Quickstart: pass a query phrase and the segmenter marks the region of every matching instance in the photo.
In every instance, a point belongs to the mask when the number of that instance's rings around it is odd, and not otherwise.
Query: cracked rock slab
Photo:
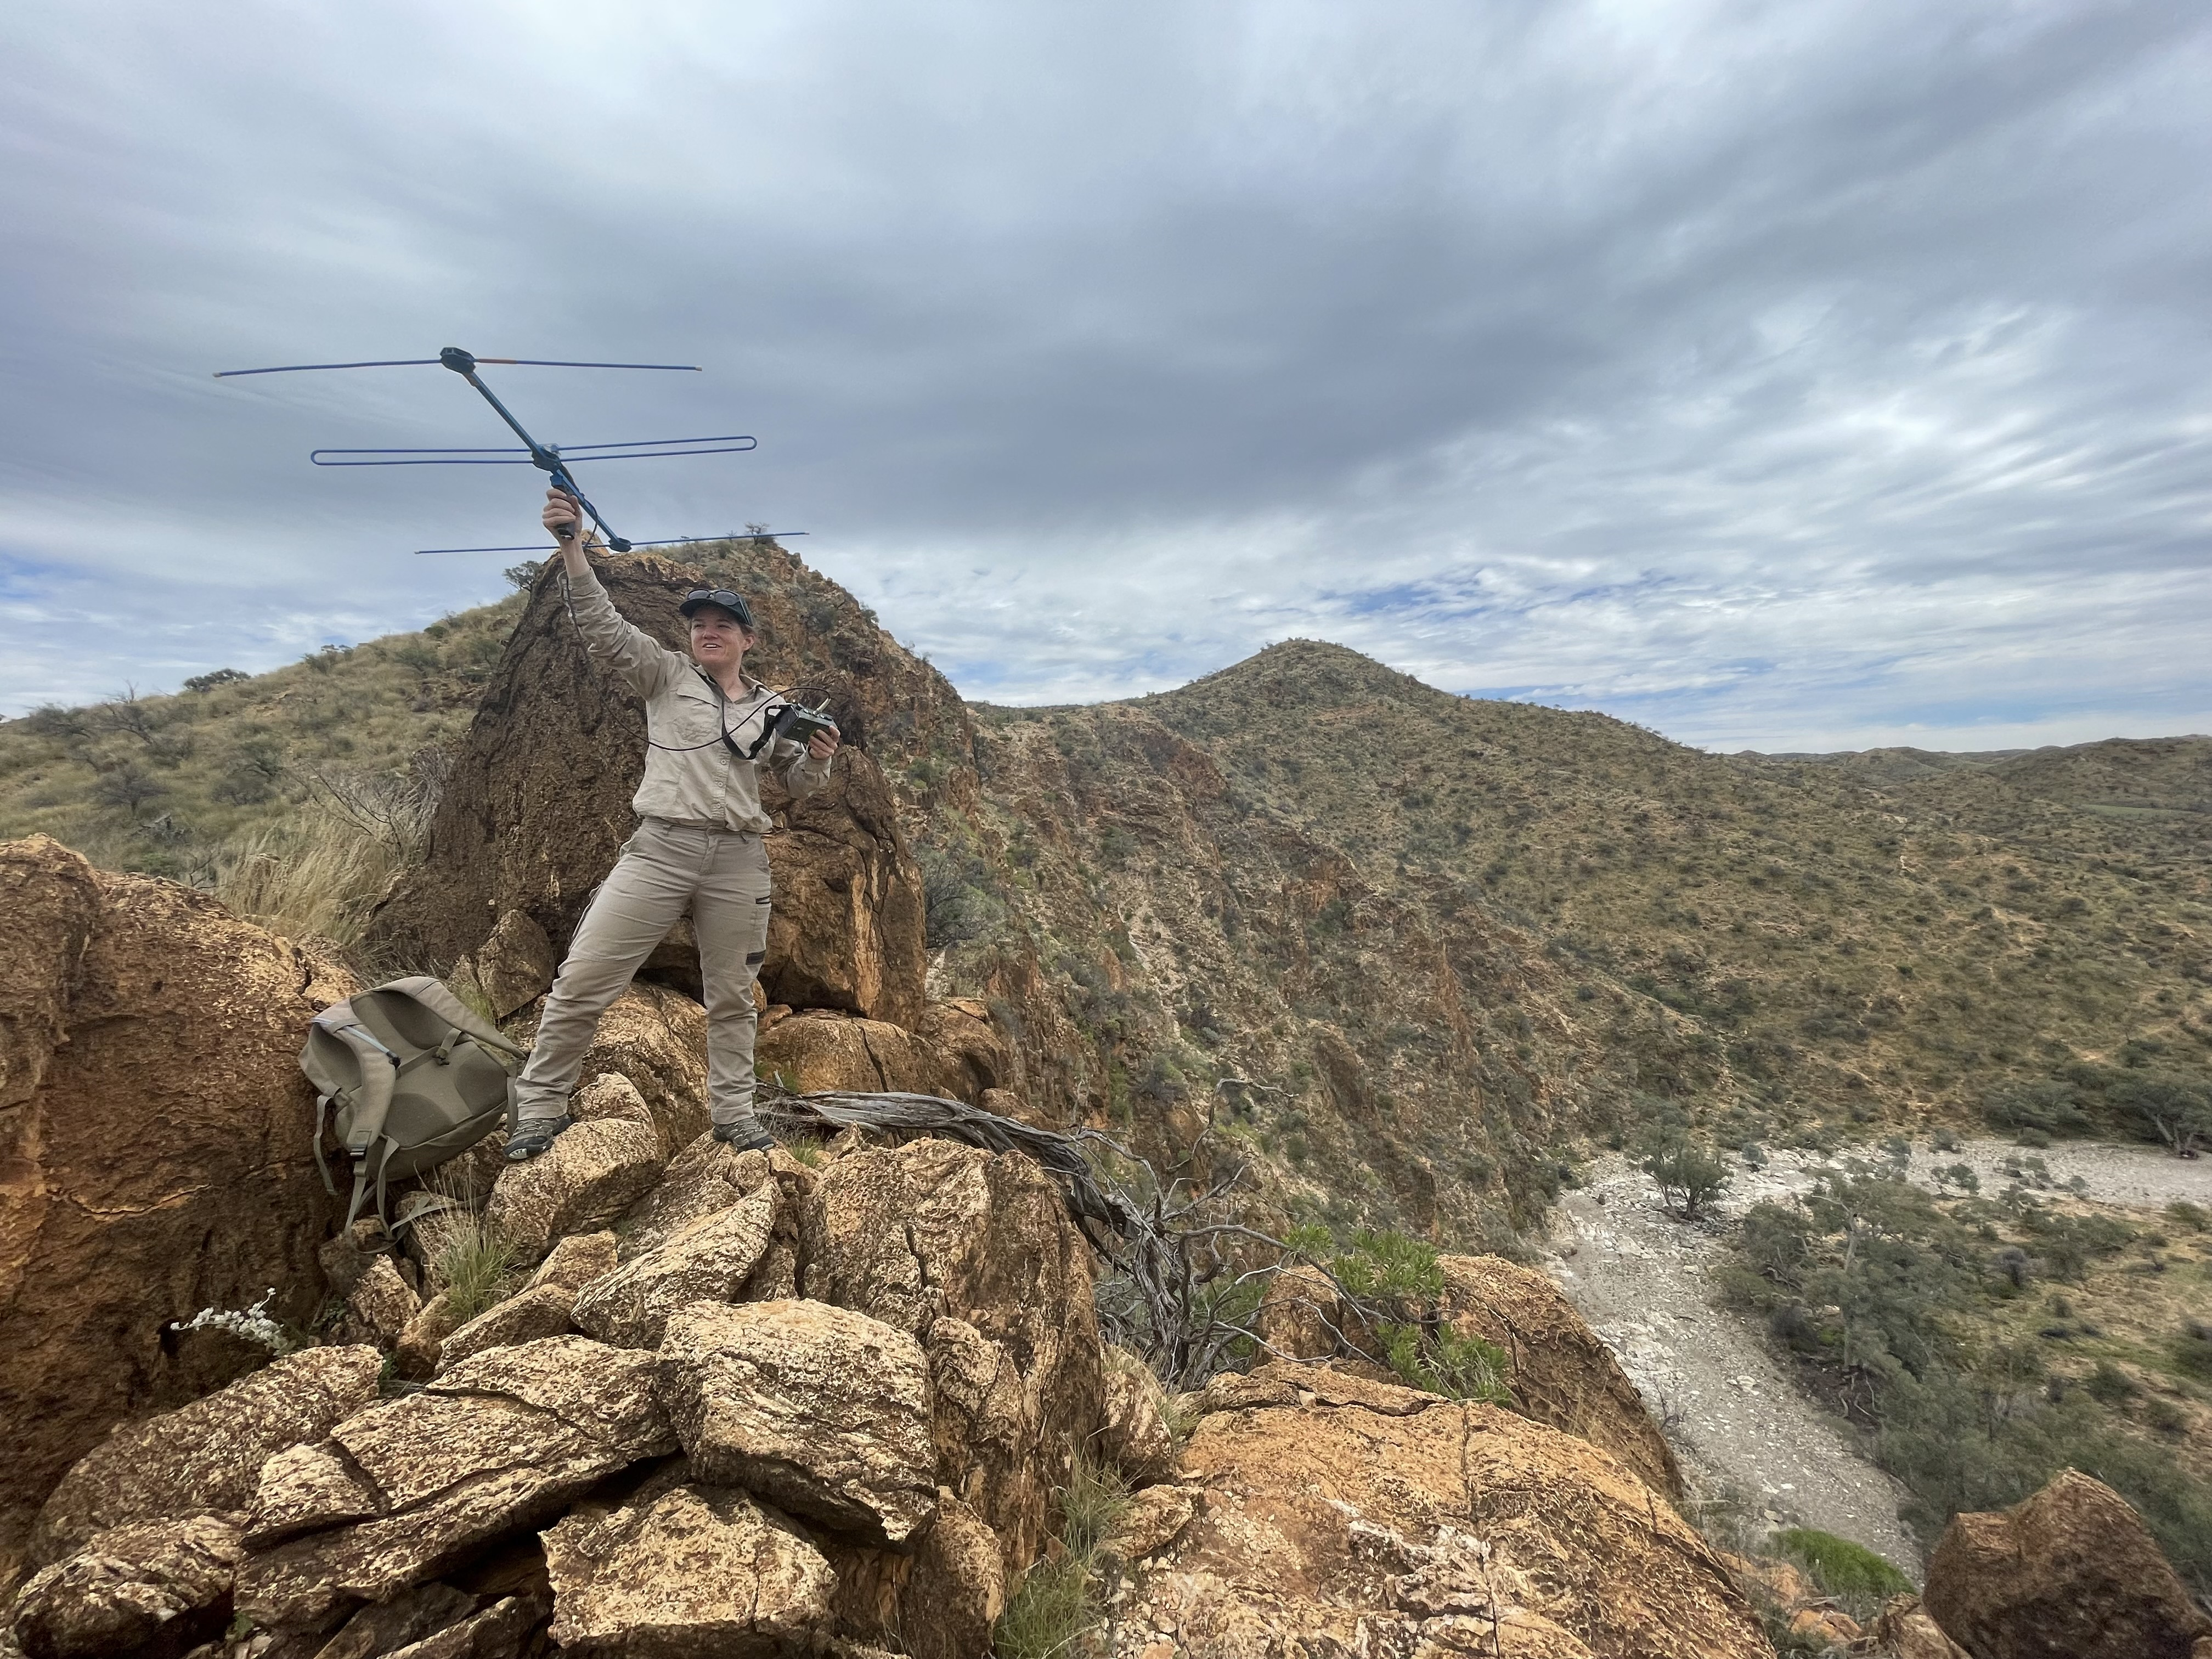
[[[735,1302],[768,1253],[781,1206],[777,1183],[766,1180],[752,1195],[685,1227],[660,1245],[589,1284],[574,1297],[574,1317],[578,1327],[602,1340],[629,1348],[658,1348],[671,1314],[695,1302]]]
[[[934,1514],[937,1500],[929,1364],[919,1343],[905,1333],[862,1315],[810,1301],[789,1300],[737,1305],[696,1304],[671,1316],[658,1360],[659,1397],[693,1468],[703,1480],[744,1486],[793,1512],[878,1545],[902,1548]]]
[[[686,1659],[709,1655],[737,1659],[821,1650],[830,1628],[835,1576],[821,1553],[782,1518],[740,1489],[693,1482],[658,1488],[651,1482],[630,1504],[609,1510],[580,1508],[543,1536],[556,1610],[550,1633],[564,1654],[584,1659]]]
[[[559,1284],[547,1284],[520,1291],[456,1329],[439,1345],[438,1369],[449,1372],[474,1354],[496,1348],[519,1346],[567,1334],[575,1328],[573,1315],[574,1292]]]
[[[375,1400],[383,1358],[373,1346],[313,1348],[287,1357],[204,1399],[118,1430],[72,1467],[47,1499],[33,1536],[32,1559],[42,1565],[71,1553],[96,1534],[123,1525],[198,1512],[246,1510],[252,1502],[262,1465],[288,1447],[321,1439],[334,1425]]]
[[[479,1352],[419,1393],[381,1403],[341,1424],[313,1459],[305,1455],[270,1466],[256,1496],[251,1532],[258,1538],[290,1534],[289,1540],[250,1555],[240,1572],[238,1605],[265,1628],[323,1628],[352,1602],[380,1601],[447,1570],[491,1538],[544,1522],[609,1474],[676,1448],[653,1395],[653,1357],[569,1336]]]
[[[137,1659],[174,1659],[198,1643],[219,1633],[228,1621],[234,1572],[244,1550],[235,1517],[204,1515],[131,1525],[100,1533],[67,1559],[42,1569],[23,1587],[12,1613],[12,1629],[26,1652],[40,1659],[108,1659],[116,1655]]]

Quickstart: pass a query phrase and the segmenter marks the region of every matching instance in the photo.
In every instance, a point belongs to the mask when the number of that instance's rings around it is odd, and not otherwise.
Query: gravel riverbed
[[[1738,1165],[1713,1225],[1684,1224],[1661,1213],[1653,1182],[1618,1155],[1595,1160],[1555,1209],[1545,1266],[1612,1349],[1664,1426],[1698,1496],[1739,1495],[1772,1525],[1807,1524],[1858,1541],[1919,1578],[1919,1548],[1896,1516],[1902,1489],[1860,1453],[1854,1431],[1805,1392],[1770,1354],[1756,1323],[1719,1305],[1713,1273],[1724,1252],[1726,1224],[1757,1201],[1805,1190],[1826,1160],[1816,1155],[1778,1150],[1760,1170]],[[1936,1169],[1965,1162],[1990,1193],[2005,1184],[2005,1160],[2039,1157],[2058,1186],[2080,1176],[2087,1199],[2153,1211],[2179,1198],[2212,1206],[2212,1159],[2177,1160],[2152,1148],[2071,1142],[2033,1152],[2004,1140],[1975,1139],[1950,1152],[1916,1152],[1908,1174],[1925,1185]]]

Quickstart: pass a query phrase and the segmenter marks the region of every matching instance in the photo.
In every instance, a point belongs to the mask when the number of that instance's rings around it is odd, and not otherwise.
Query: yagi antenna
[[[805,535],[810,532],[766,532],[675,538],[629,544],[632,549],[718,542],[766,541]],[[543,553],[559,550],[557,547],[549,549],[535,544],[493,547],[448,548],[416,550],[416,556],[434,555],[528,552]]]
[[[683,542],[725,539],[763,539],[763,535],[742,538],[688,538],[635,544],[615,532],[579,486],[568,468],[571,461],[622,460],[738,453],[757,447],[755,438],[739,434],[574,446],[564,454],[561,447],[539,443],[476,373],[480,364],[683,372],[702,372],[697,366],[482,358],[458,347],[447,347],[434,359],[283,366],[218,373],[215,378],[234,378],[269,374],[388,367],[441,366],[459,374],[479,393],[522,443],[523,448],[321,449],[310,453],[312,464],[325,466],[448,465],[530,465],[546,473],[550,485],[571,497],[600,532],[611,550],[626,553],[636,546],[672,545]],[[422,552],[536,551],[534,548],[419,550]]]

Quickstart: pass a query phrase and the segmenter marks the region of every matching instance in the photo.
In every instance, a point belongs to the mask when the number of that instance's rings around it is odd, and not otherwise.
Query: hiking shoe
[[[566,1114],[555,1118],[523,1120],[506,1141],[506,1157],[508,1162],[519,1163],[530,1161],[548,1151],[556,1137],[572,1126],[574,1120]]]
[[[718,1142],[732,1146],[740,1152],[751,1151],[767,1152],[774,1149],[777,1144],[756,1121],[746,1121],[728,1124],[715,1124],[713,1130],[714,1138]]]

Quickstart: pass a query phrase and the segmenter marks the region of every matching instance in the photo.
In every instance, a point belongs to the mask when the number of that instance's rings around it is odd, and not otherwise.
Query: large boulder
[[[832,1570],[819,1549],[782,1516],[735,1487],[656,1479],[623,1505],[583,1505],[544,1534],[547,1563],[556,1603],[551,1634],[563,1653],[619,1659],[693,1659],[710,1654],[736,1659],[822,1651],[831,1622]]]
[[[741,1486],[799,1514],[873,1544],[904,1547],[933,1516],[937,1503],[928,1361],[912,1335],[860,1314],[811,1301],[787,1300],[733,1306],[697,1303],[670,1316],[659,1356],[660,1400],[693,1469],[703,1479]]]
[[[793,802],[769,786],[763,802],[779,826],[769,841],[778,899],[763,981],[773,999],[796,1006],[833,1006],[908,1025],[920,1015],[925,967],[921,882],[874,750],[902,766],[908,751],[973,757],[973,731],[956,692],[860,614],[852,599],[780,549],[756,546],[728,556],[746,568],[718,575],[746,589],[763,630],[750,660],[771,684],[804,683],[825,689],[848,739],[828,790]],[[409,959],[450,963],[478,951],[508,912],[519,912],[544,932],[556,957],[566,949],[586,902],[635,825],[630,805],[646,754],[643,713],[636,697],[580,650],[566,610],[558,568],[548,568],[492,675],[442,793],[425,864],[405,877],[371,921],[371,940]],[[606,557],[598,568],[617,609],[647,632],[680,650],[685,633],[677,606],[705,574],[652,554]],[[679,952],[666,969],[680,980],[685,969]]]
[[[1181,1480],[1199,1489],[1190,1519],[1146,1561],[1123,1608],[1123,1654],[1136,1656],[1160,1632],[1188,1659],[1216,1659],[1272,1651],[1516,1655],[1526,1659],[1578,1659],[1583,1654],[1639,1659],[1771,1659],[1757,1617],[1710,1546],[1624,1465],[1585,1442],[1492,1406],[1467,1404],[1277,1362],[1200,1399],[1200,1418],[1178,1465]]]
[[[894,1149],[854,1152],[830,1164],[806,1200],[803,1231],[804,1294],[859,1311],[917,1336],[929,1355],[936,1395],[937,1480],[970,1506],[1000,1540],[1010,1592],[1044,1547],[1050,1493],[1066,1484],[1074,1455],[1097,1435],[1104,1417],[1102,1350],[1091,1297],[1090,1255],[1054,1182],[1030,1159],[926,1139]]]
[[[1578,1437],[1610,1453],[1671,1502],[1680,1503],[1684,1489],[1680,1465],[1633,1382],[1558,1286],[1545,1274],[1498,1257],[1439,1256],[1446,1285],[1442,1310],[1457,1333],[1482,1338],[1505,1350],[1513,1407],[1526,1416]]]
[[[55,1480],[116,1422],[205,1394],[267,1356],[247,1345],[173,1330],[203,1310],[244,1310],[278,1286],[270,1313],[307,1324],[325,1295],[315,1249],[337,1218],[313,1159],[313,1096],[296,1063],[308,1020],[358,988],[327,958],[231,917],[210,896],[155,878],[101,872],[47,836],[0,846],[0,1586],[15,1580],[29,1521]]]
[[[221,1633],[229,1621],[234,1572],[243,1551],[235,1516],[198,1515],[126,1526],[99,1534],[73,1555],[38,1572],[23,1586],[10,1615],[12,1628],[29,1659],[174,1659],[198,1644]]]
[[[39,1565],[58,1561],[110,1529],[212,1511],[243,1511],[251,1504],[262,1465],[289,1447],[319,1439],[375,1399],[383,1357],[372,1346],[313,1348],[289,1356],[201,1401],[118,1429],[76,1462],[57,1486],[37,1518],[29,1555]]]
[[[984,1094],[999,1089],[1013,1074],[1014,1060],[981,1003],[959,1000],[927,1004],[917,1030],[825,1009],[809,1010],[777,1021],[763,1030],[757,1046],[757,1066],[762,1078],[779,1079],[796,1091],[901,1091],[929,1094],[982,1104]]]
[[[2212,1635],[2212,1620],[2200,1612],[2139,1516],[2116,1492],[2090,1476],[2066,1468],[2025,1501],[2005,1511],[1960,1514],[1953,1518],[1929,1559],[1923,1605],[1943,1632],[1978,1659],[2189,1659],[2193,1644]]]
[[[480,1352],[418,1392],[368,1408],[337,1425],[327,1442],[275,1459],[262,1473],[246,1530],[249,1554],[239,1573],[237,1607],[265,1629],[309,1632],[328,1628],[362,1602],[383,1601],[463,1562],[492,1540],[550,1522],[603,1480],[635,1462],[674,1452],[677,1442],[653,1395],[653,1357],[569,1336]]]

